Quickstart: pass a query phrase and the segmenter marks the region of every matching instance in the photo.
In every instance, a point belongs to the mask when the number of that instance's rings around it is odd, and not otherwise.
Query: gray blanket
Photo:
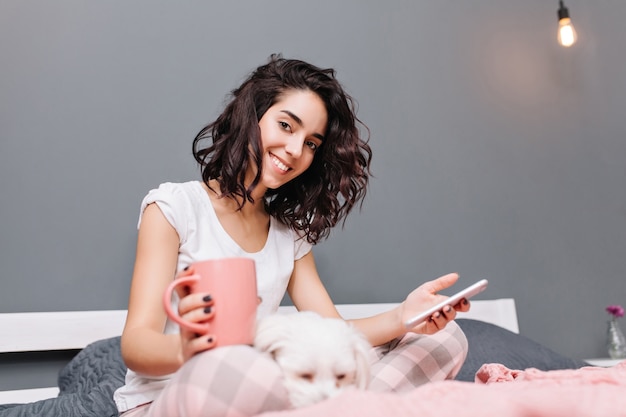
[[[60,392],[58,397],[27,404],[16,404],[0,405],[0,417],[107,417],[118,416],[118,412],[112,399],[114,391],[124,383],[126,368],[122,360],[120,352],[120,337],[95,342],[81,350],[59,374],[58,383]]]

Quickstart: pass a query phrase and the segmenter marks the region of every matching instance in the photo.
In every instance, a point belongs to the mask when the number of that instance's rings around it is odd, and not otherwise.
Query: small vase
[[[611,318],[608,323],[607,340],[607,347],[608,353],[611,359],[622,359],[626,358],[626,339],[619,326],[615,318]]]

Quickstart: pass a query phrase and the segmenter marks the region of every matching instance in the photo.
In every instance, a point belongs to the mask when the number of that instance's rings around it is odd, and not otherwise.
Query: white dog
[[[259,320],[254,346],[262,351],[270,353],[283,371],[290,402],[293,407],[299,407],[309,405],[337,395],[343,390],[349,388],[366,389],[369,381],[369,353],[371,346],[362,334],[342,319],[324,318],[313,312],[302,312],[293,314],[275,314]]]

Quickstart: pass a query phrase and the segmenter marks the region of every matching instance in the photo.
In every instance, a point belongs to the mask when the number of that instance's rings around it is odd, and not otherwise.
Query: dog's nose
[[[328,383],[327,383],[320,392],[320,396],[324,399],[328,399],[338,395],[340,391],[339,386],[333,381]]]

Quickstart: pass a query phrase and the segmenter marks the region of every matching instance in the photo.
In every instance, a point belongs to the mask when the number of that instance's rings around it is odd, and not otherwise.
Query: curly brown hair
[[[261,178],[261,162],[262,154],[259,121],[268,109],[278,101],[285,92],[293,90],[311,91],[318,95],[324,103],[328,114],[327,126],[323,143],[316,152],[312,164],[303,174],[276,189],[266,191],[266,207],[269,214],[290,227],[302,233],[310,243],[314,244],[328,236],[332,227],[343,220],[358,202],[364,198],[369,178],[372,153],[368,143],[370,130],[357,118],[355,104],[337,80],[333,69],[322,69],[302,61],[285,59],[280,55],[272,55],[268,63],[254,70],[240,87],[232,91],[230,101],[217,119],[202,129],[193,141],[193,156],[201,166],[203,181],[208,185],[210,180],[217,180],[222,195],[237,200],[240,209],[248,202],[254,202],[251,194]],[[251,184],[246,185],[244,179],[252,163],[256,169],[256,175]],[[363,127],[368,136],[364,139],[360,137],[359,126]],[[205,140],[210,140],[209,146],[202,146]]]

